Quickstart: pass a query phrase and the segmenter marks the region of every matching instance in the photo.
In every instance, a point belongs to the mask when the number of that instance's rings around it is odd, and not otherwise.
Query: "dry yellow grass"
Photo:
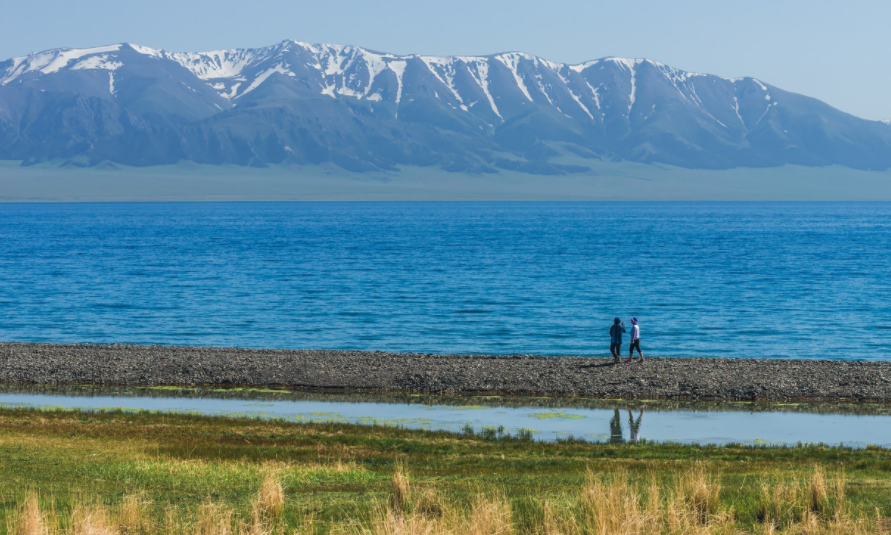
[[[355,525],[344,525],[342,532],[360,535],[511,535],[515,533],[513,524],[510,504],[501,497],[486,498],[481,496],[467,509],[440,502],[435,510],[444,512],[440,514],[427,514],[430,510],[408,514],[401,514],[390,508],[386,510],[368,526]]]
[[[79,505],[74,508],[71,513],[70,528],[66,531],[66,535],[120,535],[119,525],[110,518],[109,512],[104,506],[97,504],[92,505]]]
[[[701,465],[674,477],[668,485],[654,477],[639,479],[622,470],[609,474],[589,473],[583,486],[575,493],[539,500],[545,518],[535,532],[544,535],[742,535],[732,512],[720,506],[721,483]],[[285,492],[275,470],[268,469],[252,504],[252,519],[239,520],[231,508],[208,501],[191,514],[167,504],[163,522],[152,520],[152,504],[140,496],[128,496],[114,509],[94,502],[75,505],[61,523],[51,503],[41,508],[37,493],[27,493],[7,527],[13,535],[137,535],[157,533],[199,535],[272,535],[286,532],[280,519],[285,505]],[[476,497],[462,504],[448,500],[431,488],[414,489],[403,465],[399,463],[392,481],[389,503],[370,519],[346,521],[333,529],[337,533],[355,535],[518,535],[512,502],[497,491],[481,488]],[[869,535],[889,533],[881,518],[852,518],[846,512],[844,478],[840,473],[830,479],[817,467],[808,481],[763,484],[760,507],[763,514],[752,535]],[[313,533],[314,521],[309,509],[300,520],[300,529],[287,532],[304,535]]]
[[[261,486],[255,501],[253,510],[260,516],[270,519],[278,518],[282,514],[285,503],[285,494],[281,482],[271,473],[267,473],[262,481]]]
[[[151,518],[151,502],[135,495],[129,495],[124,498],[118,510],[117,522],[123,535],[133,535],[151,533],[154,528]]]
[[[39,500],[37,493],[32,491],[28,493],[19,508],[17,514],[12,517],[8,523],[7,532],[14,535],[50,535],[50,523],[48,520],[48,515],[40,509]]]
[[[720,483],[701,467],[677,477],[670,492],[665,492],[654,478],[647,484],[636,482],[625,471],[609,475],[589,474],[586,483],[576,496],[543,501],[544,521],[537,533],[547,535],[745,535],[736,524],[732,511],[720,509],[718,498],[721,491]],[[828,486],[822,472],[816,469],[808,487],[805,481],[798,485],[779,485],[763,496],[763,509],[770,512],[756,528],[758,534],[815,535],[859,535],[887,533],[879,519],[852,519],[845,513],[843,502],[844,488],[843,479],[836,479],[833,487]],[[483,494],[468,507],[455,506],[425,491],[412,507],[405,503],[403,514],[397,513],[392,507],[385,511],[369,526],[341,530],[345,533],[358,533],[365,535],[509,535],[516,533],[510,501],[496,495]]]
[[[411,490],[409,478],[405,471],[402,461],[397,461],[394,475],[392,480],[393,486],[393,491],[391,497],[390,503],[393,514],[401,517],[405,510],[411,495]]]

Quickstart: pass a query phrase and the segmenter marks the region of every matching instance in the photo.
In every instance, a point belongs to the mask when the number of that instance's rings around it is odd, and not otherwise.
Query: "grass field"
[[[891,526],[881,519],[891,513],[891,451],[876,449],[853,450],[813,446],[787,449],[773,447],[591,444],[579,442],[537,443],[523,439],[335,424],[304,424],[177,415],[0,410],[0,529],[13,533],[234,533],[514,534],[789,533],[886,533]]]

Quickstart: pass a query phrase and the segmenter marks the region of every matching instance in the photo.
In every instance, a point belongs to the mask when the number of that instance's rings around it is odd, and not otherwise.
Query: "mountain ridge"
[[[186,161],[247,165],[332,163],[350,171],[396,170],[401,165],[437,166],[450,171],[493,173],[502,168],[543,175],[591,171],[589,166],[564,161],[613,159],[711,169],[797,165],[841,165],[861,169],[891,168],[891,130],[888,123],[857,118],[809,97],[787,92],[752,77],[732,78],[683,71],[652,60],[608,57],[575,64],[557,63],[519,51],[480,56],[394,55],[350,45],[311,44],[287,39],[270,47],[179,53],[124,43],[85,49],[54,49],[0,62],[0,158],[30,163],[57,161],[72,165],[96,165],[104,161],[133,165],[158,165]]]

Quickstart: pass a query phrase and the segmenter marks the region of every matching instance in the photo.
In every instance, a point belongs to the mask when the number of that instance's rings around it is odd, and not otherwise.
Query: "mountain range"
[[[652,60],[609,57],[572,65],[515,52],[483,56],[390,55],[352,46],[310,44],[288,40],[270,47],[178,54],[127,43],[84,49],[54,49],[0,62],[0,160],[22,160],[24,165],[46,162],[75,166],[110,165],[152,166],[186,161],[247,166],[333,164],[349,171],[397,170],[401,165],[432,166],[455,172],[492,173],[505,169],[537,174],[585,173],[601,159],[665,164],[694,169],[750,167],[841,165],[858,169],[891,169],[891,123],[854,117],[813,98],[788,92],[754,78],[729,78],[682,71]]]

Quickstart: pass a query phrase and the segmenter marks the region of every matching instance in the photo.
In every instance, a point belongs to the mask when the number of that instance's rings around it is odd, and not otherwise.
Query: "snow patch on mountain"
[[[548,92],[547,88],[543,84],[541,75],[537,74],[535,77],[536,83],[540,91],[545,97],[550,105],[557,107],[558,111],[563,111],[555,105]]]
[[[891,125],[891,119],[885,119],[887,120],[882,120],[881,122],[886,124]]]
[[[163,58],[164,54],[161,50],[134,44],[128,44],[133,50],[141,54],[153,57]]]
[[[631,86],[629,98],[628,114],[630,114],[636,99],[636,74],[635,67],[643,62],[645,60],[639,59],[617,58],[613,57],[611,58],[607,58],[607,60],[623,66],[630,72],[630,84]]]
[[[259,87],[262,83],[272,75],[276,73],[285,74],[285,75],[294,76],[289,70],[285,69],[281,63],[267,70],[255,78],[253,82],[239,95],[235,98],[239,98]]]
[[[164,53],[164,57],[176,61],[191,71],[199,78],[203,80],[234,77],[240,74],[247,65],[266,59],[265,49],[259,51],[250,49],[248,50],[222,50],[200,53]]]
[[[745,127],[745,122],[740,113],[739,108],[739,102],[738,97],[734,96],[733,98],[734,102],[734,110],[741,124]]]
[[[600,63],[603,60],[594,60],[586,62],[580,64],[574,65],[569,66],[569,68],[578,73],[580,73],[589,68]]]
[[[489,90],[489,81],[488,77],[489,73],[489,66],[486,58],[470,57],[459,57],[466,65],[468,71],[483,91],[487,98],[493,111],[499,118],[504,119],[499,111],[494,99]],[[471,66],[475,67],[472,70]]]
[[[59,71],[66,66],[71,61],[80,58],[84,56],[106,52],[114,52],[119,50],[121,46],[120,44],[108,46],[84,49],[63,49],[55,51],[51,60],[44,66],[39,66],[35,65],[32,70],[38,70],[44,74],[48,74]]]
[[[13,64],[0,78],[0,85],[5,85],[13,81],[22,75],[31,72],[38,72],[42,74],[49,74],[57,72],[67,66],[69,62],[90,55],[118,51],[122,45],[117,44],[108,46],[80,49],[56,49],[33,54],[23,57],[13,58]]]
[[[396,74],[397,80],[397,90],[396,103],[398,107],[399,102],[400,104],[403,88],[403,76],[407,62],[405,61],[390,61],[388,64],[388,68]]]
[[[430,56],[420,56],[420,58],[427,66],[433,75],[442,83],[448,87],[454,96],[462,106],[462,108],[466,110],[463,99],[456,88],[454,81],[456,72],[453,58],[449,58]]]
[[[346,47],[334,46],[330,46],[316,52],[320,60],[324,57],[325,63],[324,74],[327,76],[335,76],[343,74],[353,63],[354,57],[344,54]]]
[[[565,86],[570,95],[576,102],[581,109],[593,120],[595,119],[587,107],[583,104],[579,96],[574,93],[570,87],[570,81],[566,78],[565,78],[558,68],[555,72]]]
[[[671,82],[680,95],[686,100],[690,101],[688,94],[691,90],[695,92],[694,86],[690,82],[691,79],[703,75],[698,73],[690,73],[673,68],[658,62],[647,60],[647,62],[657,68],[667,80]],[[697,103],[701,105],[701,100]]]
[[[755,126],[759,125],[760,123],[768,113],[771,109],[773,106],[770,104],[768,104],[766,109],[763,114],[759,117],[758,121],[756,121]]]
[[[598,110],[601,110],[601,114],[603,117],[603,111],[602,111],[598,89],[594,88],[586,79],[586,83],[591,92]]]
[[[364,95],[368,95],[377,76],[387,68],[387,63],[384,58],[384,55],[376,54],[363,50],[359,53],[365,62],[369,74],[369,78],[365,90]]]
[[[100,55],[95,55],[76,63],[71,69],[74,70],[101,69],[113,71],[124,65],[122,62],[109,60],[108,55],[104,54]]]
[[[534,101],[518,71],[519,60],[523,58],[523,55],[518,53],[509,53],[496,56],[496,58],[508,68],[512,74],[519,88],[530,102]]]
[[[594,117],[586,106],[581,102],[580,97],[576,95],[570,90],[569,91],[570,95],[587,115],[594,121]]]

